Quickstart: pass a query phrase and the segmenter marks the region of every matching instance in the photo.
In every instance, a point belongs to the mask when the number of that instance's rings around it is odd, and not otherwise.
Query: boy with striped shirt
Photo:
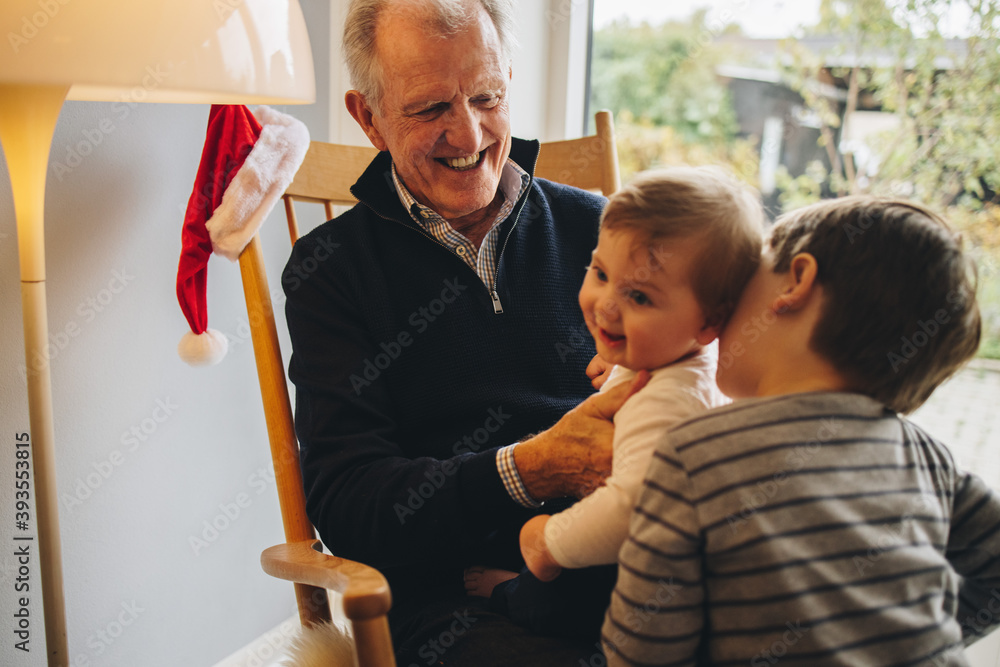
[[[602,631],[602,644],[611,665],[866,665],[965,664],[962,648],[1000,621],[1000,499],[978,477],[959,470],[947,448],[904,418],[978,349],[981,328],[971,264],[942,218],[912,203],[855,197],[817,204],[782,217],[770,231],[759,268],[720,337],[719,387],[737,401],[679,424],[659,443],[619,558],[619,576]]]

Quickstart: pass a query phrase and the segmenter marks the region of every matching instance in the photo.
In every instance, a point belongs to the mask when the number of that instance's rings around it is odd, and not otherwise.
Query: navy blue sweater
[[[418,578],[425,583],[448,581],[461,587],[461,568],[478,563],[518,567],[517,530],[532,513],[511,500],[497,473],[495,449],[546,428],[593,391],[583,370],[595,352],[576,300],[595,241],[603,197],[536,178],[501,227],[496,288],[504,312],[497,314],[487,287],[467,264],[420,229],[403,208],[391,184],[389,155],[381,153],[351,190],[361,203],[298,240],[282,278],[293,351],[288,373],[295,386],[295,412],[309,516],[332,553],[380,567],[398,592]],[[511,158],[531,173],[539,144],[514,139]]]

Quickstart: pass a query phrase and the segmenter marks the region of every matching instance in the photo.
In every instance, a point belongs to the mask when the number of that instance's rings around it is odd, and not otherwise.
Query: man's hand
[[[522,481],[531,497],[538,501],[571,496],[582,498],[600,486],[611,471],[611,448],[613,436],[613,417],[630,395],[643,387],[649,379],[649,372],[641,371],[632,383],[617,386],[607,392],[593,395],[565,415],[549,429],[519,443],[514,450],[514,461]]]
[[[610,371],[613,367],[613,364],[609,364],[598,355],[595,355],[587,367],[585,372],[590,380],[592,385],[596,390],[600,390],[603,385],[608,378]]]
[[[544,582],[551,581],[558,576],[562,568],[554,559],[546,544],[544,534],[545,527],[550,517],[545,514],[531,518],[522,528],[520,535],[520,545],[523,558],[527,567],[535,577]]]

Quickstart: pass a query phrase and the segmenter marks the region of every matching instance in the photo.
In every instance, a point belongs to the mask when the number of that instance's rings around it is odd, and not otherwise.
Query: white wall
[[[193,369],[178,360],[174,348],[187,326],[174,295],[181,225],[204,140],[209,106],[67,102],[60,116],[50,155],[46,201],[47,283],[61,532],[70,657],[73,665],[210,665],[295,612],[291,586],[261,573],[259,551],[283,539],[237,266],[217,257],[209,262],[209,324],[231,337],[231,353],[218,367]],[[16,605],[14,543],[14,442],[16,434],[28,431],[16,231],[6,164],[0,160],[0,436],[0,594],[0,665],[46,665],[37,552],[30,562],[30,654],[17,650],[11,628]],[[324,1],[303,2],[316,60],[318,99],[314,106],[281,108],[305,121],[316,138],[327,138],[329,40],[325,31],[330,9]],[[289,248],[282,215],[274,213],[264,226],[263,235],[274,288]],[[192,537],[204,540],[201,549],[192,547]]]
[[[272,624],[261,609],[292,610],[287,590],[259,575],[259,550],[282,539],[275,492],[267,475],[253,476],[268,466],[266,437],[240,295],[238,268],[214,257],[209,267],[210,324],[235,339],[229,357],[217,367],[193,370],[179,361],[173,349],[187,326],[174,297],[181,220],[199,160],[208,108],[200,106],[143,105],[119,114],[113,104],[66,103],[56,131],[50,165],[65,160],[70,148],[88,145],[84,135],[110,121],[115,128],[60,180],[50,168],[46,209],[47,280],[58,483],[70,653],[76,665],[205,665]],[[3,352],[0,362],[0,433],[8,444],[28,426],[18,288],[18,264],[11,201],[4,184],[0,202],[0,294]],[[0,640],[0,664],[45,665],[38,562],[31,562],[32,659],[13,650],[7,636]],[[198,553],[188,542],[243,492],[252,502]],[[1,534],[9,546],[13,529],[11,480],[0,484]],[[14,610],[9,576],[14,572],[13,549],[4,547],[0,561],[5,583],[0,590],[0,610]],[[0,470],[14,470],[14,449],[12,443],[0,450]],[[124,606],[142,609],[119,618]],[[274,251],[272,266],[280,266],[280,252]]]
[[[52,144],[46,199],[47,280],[60,516],[71,665],[211,665],[295,613],[291,586],[261,573],[259,551],[283,539],[238,268],[217,256],[209,263],[209,323],[230,337],[230,355],[218,366],[193,370],[178,360],[174,348],[187,326],[174,295],[182,220],[204,141],[208,106],[66,102]],[[6,163],[0,162],[0,440],[0,578],[0,664],[21,667],[46,665],[37,556],[30,561],[30,654],[15,650],[10,620],[17,607],[14,510],[15,437],[28,429],[16,231]],[[345,0],[303,0],[318,75],[316,105],[281,108],[306,122],[315,140],[347,140],[353,124],[341,105],[346,86],[339,63],[339,36],[330,37],[330,26],[340,29]],[[519,136],[549,138],[544,103],[548,89],[549,26],[544,2],[520,0],[521,47],[514,65],[513,126]],[[262,236],[281,321],[279,272],[289,251],[282,213],[276,210],[264,225]]]

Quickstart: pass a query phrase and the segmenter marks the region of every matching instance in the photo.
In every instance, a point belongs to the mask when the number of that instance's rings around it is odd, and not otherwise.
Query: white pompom
[[[177,348],[178,354],[183,361],[192,366],[207,366],[217,364],[226,355],[228,348],[228,341],[225,335],[215,329],[209,329],[201,334],[195,334],[190,331],[186,332],[179,343]]]
[[[285,658],[280,664],[284,667],[352,667],[356,665],[354,641],[345,628],[333,621],[313,626],[302,628],[299,633],[291,642]]]

